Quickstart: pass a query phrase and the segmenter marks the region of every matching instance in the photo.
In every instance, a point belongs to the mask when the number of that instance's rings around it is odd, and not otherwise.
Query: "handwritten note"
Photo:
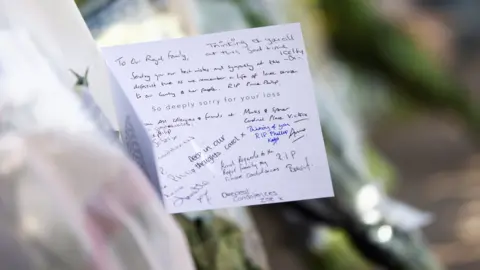
[[[108,65],[135,109],[149,134],[156,158],[157,169],[165,207],[172,213],[228,207],[284,202],[333,196],[333,192],[306,53],[299,23],[206,35],[195,37],[104,48],[103,53]]]

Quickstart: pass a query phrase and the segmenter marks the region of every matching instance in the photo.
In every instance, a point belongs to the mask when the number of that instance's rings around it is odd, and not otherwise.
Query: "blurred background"
[[[480,1],[476,0],[76,0],[77,4],[94,37],[101,46],[156,40],[292,22],[301,22],[309,56],[334,184],[336,198],[332,199],[216,211],[177,217],[189,239],[198,269],[270,269],[277,270],[316,269],[439,269],[480,270],[480,46]],[[242,263],[233,266],[232,256],[243,257]],[[236,239],[242,239],[237,251],[232,243]],[[226,245],[228,250],[216,256]],[[212,222],[218,218],[228,223]]]

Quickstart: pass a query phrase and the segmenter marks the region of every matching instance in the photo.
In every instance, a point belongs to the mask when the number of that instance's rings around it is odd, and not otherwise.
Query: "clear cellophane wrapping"
[[[71,88],[63,84],[52,66],[30,38],[27,31],[15,29],[0,30],[0,259],[3,269],[33,269],[37,270],[74,269],[136,269],[193,269],[192,261],[185,238],[171,217],[164,209],[142,172],[124,154],[116,143],[109,141],[85,111],[82,102]]]

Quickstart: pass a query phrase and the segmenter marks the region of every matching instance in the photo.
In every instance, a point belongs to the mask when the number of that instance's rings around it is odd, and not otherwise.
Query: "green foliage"
[[[386,161],[384,157],[373,148],[367,145],[364,149],[364,154],[367,164],[369,167],[369,172],[371,173],[375,180],[385,187],[386,190],[392,190],[394,186],[395,182],[395,172],[393,167]]]
[[[76,5],[80,8],[89,1],[87,0],[75,0]]]
[[[262,270],[254,265],[247,257],[244,250],[244,246],[243,235],[240,229],[234,224],[224,219],[214,215],[211,220],[200,219],[193,221],[182,215],[176,215],[177,222],[180,224],[187,237],[196,266],[198,270]]]
[[[332,46],[339,56],[351,65],[374,72],[390,83],[392,89],[399,95],[409,97],[413,101],[424,106],[446,108],[454,111],[468,123],[480,130],[480,108],[470,101],[467,90],[454,80],[447,72],[437,65],[400,29],[384,20],[375,9],[371,1],[357,0],[317,0],[317,4],[323,8],[327,24],[328,35],[331,41]]]
[[[325,235],[325,248],[321,249],[314,249],[309,259],[312,270],[320,270],[324,269],[333,270],[343,270],[347,269],[364,270],[368,270],[372,269],[372,265],[365,260],[353,247],[349,241],[348,236],[346,236],[343,230],[335,229],[328,229]]]

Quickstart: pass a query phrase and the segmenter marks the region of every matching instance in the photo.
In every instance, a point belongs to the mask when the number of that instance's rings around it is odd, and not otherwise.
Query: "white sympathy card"
[[[300,24],[281,25],[213,34],[194,37],[103,48],[102,53],[112,74],[119,86],[114,90],[122,135],[132,139],[132,130],[150,136],[136,135],[137,141],[126,141],[134,151],[134,159],[143,166],[151,178],[158,179],[158,186],[167,210],[172,213],[320,198],[333,196],[333,192],[322,133]],[[133,110],[136,116],[126,113]]]

